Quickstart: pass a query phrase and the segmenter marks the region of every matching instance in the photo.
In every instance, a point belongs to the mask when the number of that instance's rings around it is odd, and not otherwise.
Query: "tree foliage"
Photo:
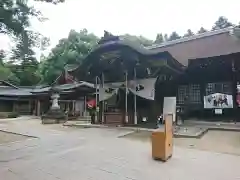
[[[31,47],[33,47],[35,43],[34,39],[32,32],[30,32],[24,31],[19,37],[16,41],[16,47],[12,49],[11,63],[9,63],[9,67],[19,80],[19,85],[27,86],[31,85],[36,84],[40,81],[40,74],[36,73],[38,68],[38,62],[34,55],[35,55],[35,53],[32,49]]]
[[[30,17],[37,17],[40,21],[44,19],[40,11],[36,10],[34,7],[29,5],[28,0],[0,0],[0,34],[4,34],[12,37],[15,43],[15,47],[12,49],[11,54],[10,61],[7,63],[2,61],[0,69],[1,77],[3,79],[11,81],[12,80],[21,85],[32,85],[38,83],[41,75],[37,73],[38,65],[39,64],[35,57],[34,47],[39,47],[42,39],[45,40],[42,47],[46,46],[49,41],[47,38],[40,38],[41,36],[39,33],[30,31],[28,30],[30,26]],[[62,0],[39,0],[39,1],[51,3],[56,4],[64,1]]]
[[[230,22],[229,22],[227,18],[223,16],[220,16],[216,22],[215,21],[213,28],[212,26],[212,30],[216,30],[223,29],[229,27],[234,26],[234,24]]]
[[[43,20],[43,17],[40,11],[37,10],[33,7],[29,5],[28,0],[1,0],[0,3],[0,33],[3,33],[11,35],[18,35],[20,34],[30,26],[30,17],[36,17],[40,20]],[[38,1],[47,2],[56,4],[60,2],[62,2],[65,0],[35,0]]]
[[[168,41],[168,34],[164,34],[164,40],[165,42]]]
[[[163,42],[164,42],[164,38],[162,34],[163,33],[158,33],[160,34],[157,34],[156,38],[154,42],[154,43],[159,44]]]
[[[82,61],[86,56],[96,45],[99,40],[99,38],[93,34],[88,32],[85,28],[79,32],[74,31],[76,30],[71,30],[67,38],[61,39],[57,45],[52,50],[50,54],[46,59],[47,60],[42,61],[40,65],[40,71],[43,77],[44,82],[49,83],[53,82],[61,73],[63,70],[65,65],[68,64],[80,64]]]
[[[11,70],[9,67],[9,64],[8,64],[4,62],[5,57],[5,53],[2,49],[0,52],[0,80],[6,80],[13,83],[18,84],[19,84],[19,80],[16,76]]]
[[[185,33],[183,37],[189,37],[194,35],[194,33],[190,30],[192,29],[188,29],[186,35]]]
[[[180,39],[182,37],[176,33],[178,32],[176,32],[175,31],[171,33],[168,39],[168,41],[177,40],[175,39]]]
[[[138,36],[127,34],[123,34],[125,35],[120,36],[126,39],[135,43],[140,44],[144,46],[149,46],[153,44],[153,41],[146,38],[142,36]]]
[[[204,28],[202,26],[198,32],[198,34],[204,33],[208,31]]]

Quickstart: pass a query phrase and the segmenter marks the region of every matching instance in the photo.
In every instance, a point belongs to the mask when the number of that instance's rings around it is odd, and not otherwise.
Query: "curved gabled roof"
[[[163,52],[158,50],[159,49],[154,49],[148,48],[138,43],[131,41],[128,40],[124,38],[119,38],[118,40],[112,41],[108,41],[103,44],[99,44],[93,49],[91,51],[87,57],[85,58],[87,59],[89,55],[102,49],[104,49],[111,46],[123,46],[128,47],[143,55],[155,55]]]
[[[116,39],[108,41],[104,41],[104,44],[98,44],[88,55],[83,61],[80,66],[76,69],[73,71],[80,72],[86,70],[93,62],[91,59],[95,54],[100,53],[109,48],[112,49],[120,47],[126,47],[131,49],[137,53],[138,54],[145,56],[152,56],[157,55],[159,60],[164,59],[166,59],[172,63],[169,63],[169,65],[176,69],[180,70],[184,68],[184,66],[175,59],[174,59],[170,53],[166,51],[162,52],[159,52],[159,50],[152,49],[148,49],[142,45],[138,43],[121,38]]]

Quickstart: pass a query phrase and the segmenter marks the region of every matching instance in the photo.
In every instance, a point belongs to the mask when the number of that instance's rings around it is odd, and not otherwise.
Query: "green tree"
[[[127,34],[122,35],[120,36],[124,38],[127,40],[131,41],[135,43],[140,44],[144,46],[149,46],[153,44],[153,41],[146,38],[142,36],[138,36]]]
[[[9,69],[8,69],[4,66],[4,62],[5,54],[3,50],[1,50],[0,53],[0,80],[5,80],[8,78],[10,71],[9,73]]]
[[[204,33],[208,31],[204,28],[202,26],[198,32],[198,34]]]
[[[154,42],[154,43],[159,44],[164,42],[164,39],[162,33],[158,34],[157,33],[156,40]]]
[[[17,38],[22,38],[23,32],[27,36],[30,41],[33,37],[33,40],[37,40],[38,35],[37,33],[32,36],[30,36],[34,34],[32,33],[25,33],[30,26],[30,18],[32,17],[36,17],[36,18],[41,21],[45,19],[44,18],[40,11],[36,10],[34,7],[29,5],[29,0],[0,0],[0,34],[4,34],[15,38],[13,39],[18,41]],[[56,4],[60,2],[63,2],[65,0],[36,0],[34,1],[39,1]],[[33,47],[34,45],[35,44],[31,43]],[[32,47],[29,47],[29,49],[32,48]]]
[[[19,80],[14,73],[13,74],[10,68],[9,68],[7,63],[4,62],[5,56],[5,52],[2,50],[0,50],[0,80],[5,80],[11,82],[15,84],[19,84]]]
[[[37,47],[42,48],[48,45],[49,39],[44,37],[36,32],[28,31],[30,24],[30,17],[37,17],[40,21],[44,19],[41,13],[32,6],[29,5],[28,0],[2,0],[0,3],[0,33],[5,34],[11,36],[14,41],[16,45],[12,50],[11,55],[10,61],[4,65],[5,71],[11,74],[6,77],[12,77],[17,81],[19,85],[32,85],[36,84],[40,81],[41,77],[39,73],[38,68],[39,64],[35,57],[35,53],[32,48]],[[64,0],[39,0],[39,1],[51,3],[56,4]]]
[[[164,34],[164,42],[168,41],[168,39],[169,39],[167,34]]]
[[[2,50],[0,50],[0,64],[2,64],[4,60],[5,56],[5,52]]]
[[[11,34],[18,35],[20,34],[30,26],[30,17],[36,17],[40,20],[43,20],[43,17],[40,11],[36,10],[33,6],[29,6],[28,0],[1,0],[0,3],[0,33]],[[36,0],[34,1],[39,1],[57,4],[57,3],[65,1],[63,0]]]
[[[234,26],[234,24],[230,22],[229,22],[227,18],[223,16],[220,16],[216,22],[215,21],[213,28],[212,26],[212,30],[216,30],[223,29],[229,27]]]
[[[194,33],[190,30],[192,29],[188,29],[186,35],[185,33],[183,37],[189,37],[194,35]]]
[[[13,72],[19,80],[19,85],[28,86],[37,84],[40,80],[40,74],[37,73],[38,65],[39,64],[35,57],[35,53],[32,49],[36,42],[35,41],[35,33],[34,33],[30,31],[23,31],[15,41],[16,42],[16,46],[12,49],[12,53],[11,60],[8,64],[8,66],[11,70],[12,74]]]
[[[178,32],[173,31],[175,32],[171,32],[173,33],[169,36],[168,40],[170,41],[174,40],[179,39],[182,37],[176,33]]]
[[[88,32],[85,28],[79,32],[74,31],[76,30],[71,30],[67,38],[61,39],[57,45],[51,51],[51,52],[48,57],[47,56],[45,60],[42,60],[39,66],[39,70],[42,74],[43,82],[49,84],[53,82],[62,72],[64,70],[64,66],[67,64],[81,64],[82,61],[90,52],[96,45],[99,40],[99,38],[93,34]]]
[[[40,43],[38,47],[40,48],[41,52],[42,51],[46,50],[48,46],[49,48],[50,44],[50,38],[46,37],[42,37],[42,39],[41,37],[39,41]]]

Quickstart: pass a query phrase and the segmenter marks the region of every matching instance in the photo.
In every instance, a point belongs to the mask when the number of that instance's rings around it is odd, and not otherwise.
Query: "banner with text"
[[[155,85],[157,78],[147,78],[149,79],[144,79],[132,80],[128,82],[128,87],[129,91],[136,95],[145,99],[152,100],[154,100],[155,96]]]

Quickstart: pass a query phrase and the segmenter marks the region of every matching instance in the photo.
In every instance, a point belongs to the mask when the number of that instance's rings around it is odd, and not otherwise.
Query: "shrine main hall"
[[[65,69],[52,85],[48,87],[38,87],[26,88],[13,86],[5,81],[1,86],[9,86],[9,90],[5,91],[0,88],[0,100],[8,103],[7,111],[19,111],[19,104],[25,105],[24,113],[39,115],[44,114],[50,106],[50,98],[53,89],[58,89],[60,106],[63,111],[67,111],[69,115],[81,117],[88,116],[91,111],[95,108],[96,123],[117,124],[125,125],[155,123],[158,116],[164,113],[173,113],[175,116],[177,110],[184,110],[186,119],[197,118],[203,120],[237,120],[240,103],[239,69],[240,55],[240,29],[236,28],[228,28],[204,33],[147,47],[141,45],[126,39],[106,33],[95,48],[90,52],[80,65],[66,65]]]

